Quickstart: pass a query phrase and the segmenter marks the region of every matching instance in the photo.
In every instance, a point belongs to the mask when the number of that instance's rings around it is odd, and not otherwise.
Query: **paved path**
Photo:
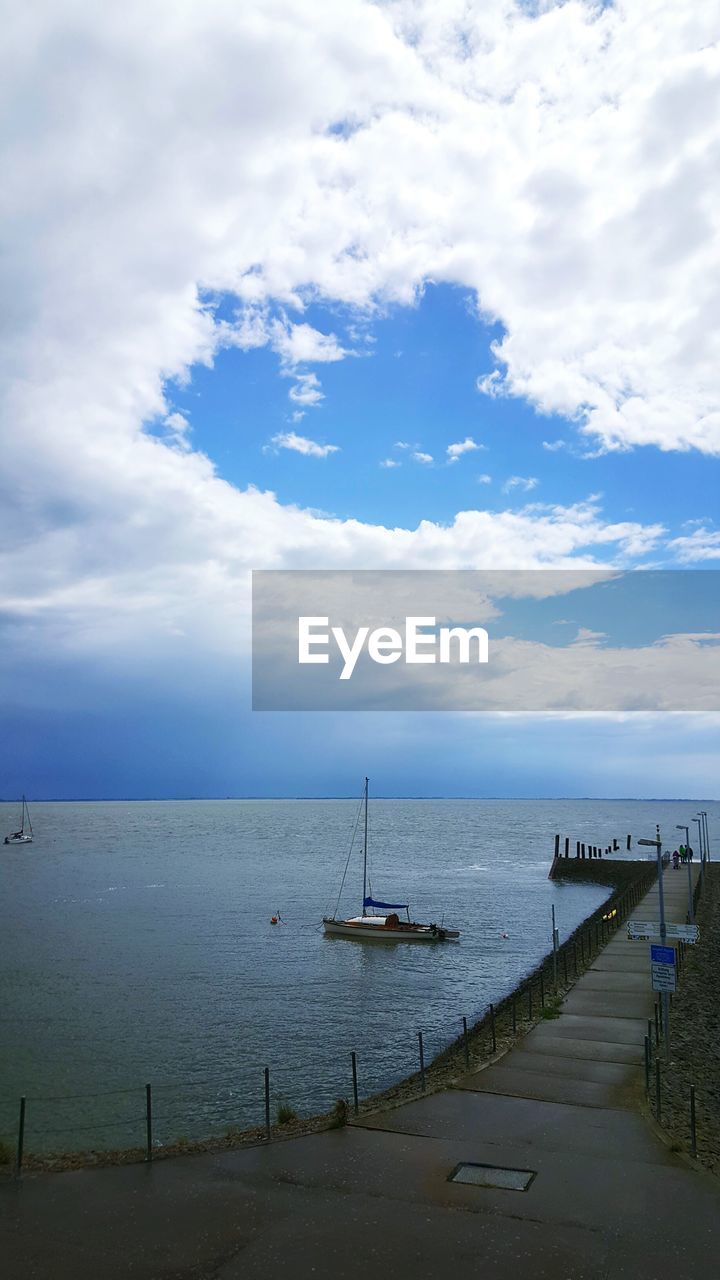
[[[128,1276],[144,1280],[365,1280],[378,1269],[383,1276],[423,1280],[480,1277],[484,1280],[696,1280],[715,1273],[720,1246],[720,1191],[718,1183],[673,1155],[631,1106],[642,1077],[642,1041],[651,1004],[646,943],[629,944],[618,934],[569,994],[558,1019],[542,1023],[499,1063],[459,1082],[459,1086],[334,1132],[221,1155],[190,1157],[143,1166],[26,1178],[20,1187],[2,1187],[0,1252],[7,1280],[119,1280]],[[536,1175],[525,1192],[456,1184],[447,1179],[462,1161],[528,1170]],[[668,918],[684,920],[683,871],[666,873]],[[637,910],[645,918],[657,904],[657,890]]]

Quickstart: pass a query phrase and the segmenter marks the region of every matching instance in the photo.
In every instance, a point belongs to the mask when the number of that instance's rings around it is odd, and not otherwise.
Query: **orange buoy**
[[[272,925],[276,925],[278,923],[278,919],[276,916],[272,916],[270,922]]]

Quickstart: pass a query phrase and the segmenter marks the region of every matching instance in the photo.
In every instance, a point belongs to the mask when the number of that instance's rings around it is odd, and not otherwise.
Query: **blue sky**
[[[282,502],[314,507],[341,517],[408,526],[424,519],[450,521],[458,510],[480,506],[492,511],[519,509],[531,502],[568,505],[597,494],[609,520],[660,521],[678,537],[689,522],[712,523],[720,487],[720,460],[689,452],[646,450],[598,453],[595,442],[578,436],[577,424],[556,414],[543,415],[521,398],[493,398],[478,391],[477,379],[497,368],[491,344],[502,336],[502,326],[483,323],[470,293],[455,286],[428,284],[415,305],[388,307],[388,313],[363,320],[359,342],[345,336],[359,325],[355,313],[312,305],[287,317],[337,337],[358,355],[316,367],[325,399],[294,424],[288,393],[291,379],[279,376],[279,357],[269,348],[221,351],[212,369],[194,368],[189,385],[168,388],[170,403],[189,418],[194,446],[208,453],[223,477],[242,487],[252,483],[276,491]],[[321,460],[269,446],[274,435],[292,430],[322,444],[336,444],[340,451]],[[482,447],[448,466],[446,447],[469,438]],[[529,492],[522,484],[503,491],[513,476],[538,482]],[[411,460],[414,450],[432,455],[433,465]],[[232,317],[234,304],[225,300],[217,314]],[[543,445],[560,441],[564,447],[548,451]],[[379,464],[388,458],[400,465],[386,469]],[[413,446],[412,451],[395,448],[398,440]]]
[[[647,678],[682,687],[690,662],[708,687],[715,654],[691,637],[717,628],[715,570],[720,566],[720,311],[718,303],[720,95],[716,17],[709,7],[654,0],[651,23],[643,7],[582,0],[409,0],[400,5],[328,0],[212,0],[188,6],[127,0],[121,10],[78,0],[71,17],[49,4],[6,20],[4,80],[9,101],[0,129],[7,211],[0,285],[5,302],[0,350],[0,693],[5,745],[0,795],[29,797],[352,794],[368,772],[382,794],[707,794],[718,786],[720,746],[716,716],[644,714],[636,717],[497,720],[451,714],[264,715],[250,711],[250,573],[255,570],[662,568],[678,578],[642,619],[630,580],[616,592],[611,643],[648,646]],[[563,629],[549,610],[541,637],[570,665],[579,628],[607,632],[603,610],[587,596]],[[523,608],[508,604],[498,632],[523,634]],[[704,571],[707,608],[692,601],[690,568]],[[666,653],[654,647],[663,632],[675,637]]]

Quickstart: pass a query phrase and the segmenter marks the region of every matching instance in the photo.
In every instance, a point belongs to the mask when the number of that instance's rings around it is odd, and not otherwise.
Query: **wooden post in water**
[[[146,1093],[146,1162],[152,1162],[153,1154],[152,1144],[153,1140],[152,1135],[152,1099],[151,1084],[147,1083],[145,1087]]]
[[[564,854],[565,858],[569,858],[569,848],[570,842],[569,837],[565,837]]]
[[[580,840],[576,841],[576,859],[579,859],[580,855],[580,847],[581,849]]]
[[[556,832],[555,836],[554,855],[555,859],[559,856],[560,834]]]
[[[354,1106],[354,1113],[357,1115],[359,1111],[358,1086],[357,1073],[357,1060],[355,1050],[351,1052],[352,1067],[353,1092]]]
[[[630,834],[628,834],[627,837],[627,850],[629,851],[631,848],[631,844],[632,838]]]

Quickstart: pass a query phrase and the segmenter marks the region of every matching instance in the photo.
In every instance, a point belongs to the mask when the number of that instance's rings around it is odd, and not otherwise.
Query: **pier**
[[[605,1280],[611,1278],[692,1280],[713,1272],[720,1242],[720,1183],[673,1150],[643,1110],[646,1084],[645,1039],[655,1020],[647,941],[631,942],[622,929],[613,933],[560,1003],[509,1051],[440,1090],[393,1109],[361,1116],[337,1130],[241,1150],[69,1174],[29,1176],[20,1187],[3,1187],[3,1255],[9,1280],[31,1275],[38,1280],[95,1280],[100,1265],[105,1280],[168,1280],[181,1274],[187,1280],[280,1280],[364,1279],[374,1266],[403,1280],[435,1280],[446,1273],[489,1280]],[[668,920],[686,919],[687,876],[668,867],[662,876]],[[636,919],[658,919],[657,883],[634,906]]]

